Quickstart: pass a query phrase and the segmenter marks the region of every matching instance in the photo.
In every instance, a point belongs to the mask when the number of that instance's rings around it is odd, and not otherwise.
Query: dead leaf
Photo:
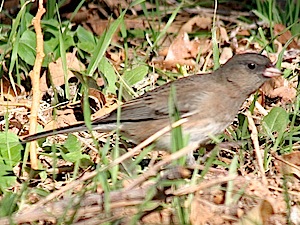
[[[282,156],[284,160],[285,160],[297,166],[300,166],[300,151],[296,151],[288,154],[286,154]]]
[[[195,59],[199,53],[204,54],[208,51],[210,50],[211,45],[210,41],[206,40],[200,40],[196,39],[192,41],[190,41],[187,33],[182,33],[177,36],[169,48],[168,51],[166,58],[163,63],[166,68],[173,68],[177,65],[175,64],[185,65],[193,67],[197,66],[196,65]]]
[[[100,90],[93,88],[89,88],[88,93],[89,100],[89,104],[91,109],[91,112],[92,114],[97,112],[98,111],[103,108],[103,107],[106,103],[106,100],[104,95]],[[83,102],[85,98],[81,98],[81,106],[83,112]]]
[[[224,47],[222,50],[222,52],[220,56],[220,64],[224,64],[233,56],[233,52],[231,48],[229,47]]]
[[[49,89],[48,87],[47,80],[47,76],[46,74],[48,73],[44,72],[42,76],[40,78],[40,86],[39,84],[40,88],[40,90],[43,94],[44,93]]]
[[[14,92],[13,87],[10,81],[6,76],[2,76],[2,78],[0,80],[0,88],[1,92],[0,94],[1,98],[5,97],[7,101],[8,100],[14,102],[15,102],[15,99],[16,95],[19,96],[22,94],[20,93],[24,93],[24,88],[15,83],[16,93]],[[2,98],[1,100],[3,100]]]
[[[237,33],[237,35],[244,36],[250,36],[250,32],[247,30],[239,30]]]
[[[282,103],[289,103],[294,101],[296,97],[297,93],[296,89],[291,82],[289,82],[282,77],[275,77],[277,78],[272,78],[270,81],[265,83],[261,88],[265,95],[271,98],[273,98],[280,97]]]
[[[110,113],[111,112],[116,109],[119,105],[117,101],[116,100],[115,96],[106,96],[106,105],[103,107],[98,111],[92,115],[92,119],[98,118]]]
[[[275,165],[277,170],[282,172],[284,174],[292,174],[296,175],[300,180],[300,151],[296,151],[294,152],[281,156],[283,157],[281,158],[288,163],[280,162],[282,161],[278,160],[277,160]],[[288,164],[287,163],[294,165],[295,167],[292,166]],[[298,166],[298,170],[297,168]]]
[[[105,82],[103,78],[102,77],[98,77],[96,80],[96,83],[98,87],[103,87],[105,84]]]
[[[290,215],[291,221],[294,225],[295,224],[299,225],[300,223],[300,207],[297,205],[295,205],[291,207],[291,211]]]
[[[296,89],[295,88],[287,87],[283,87],[285,86],[274,89],[274,90],[271,96],[277,96],[281,98],[282,99],[281,102],[286,103],[290,103],[294,101],[296,97],[297,93]]]
[[[228,43],[229,43],[229,38],[227,32],[227,30],[223,27],[219,26],[221,27],[218,27],[217,31],[218,39],[220,42],[221,43],[225,43],[223,42]]]
[[[197,39],[190,41],[188,34],[189,33],[198,28],[198,30],[210,30],[212,22],[212,19],[209,17],[204,17],[196,16],[192,18],[182,26],[177,36],[171,44],[168,50],[167,55],[165,59],[164,64],[166,68],[174,68],[178,64],[183,65],[187,65],[193,67],[196,65],[194,58],[196,58],[199,53],[204,54],[210,50],[211,44],[209,40],[205,39],[201,40]]]
[[[172,211],[169,209],[162,209],[164,210],[157,211],[153,210],[151,213],[147,214],[144,215],[146,216],[143,216],[141,221],[143,225],[144,224],[170,224],[174,223],[174,216],[172,215]]]
[[[212,47],[212,43],[211,40],[205,39],[196,39],[191,41],[191,46],[192,46],[190,50],[191,51],[191,55],[194,59],[195,58],[199,55],[198,54],[204,55],[210,51],[211,51]]]
[[[293,62],[297,64],[298,63],[300,62],[300,49],[291,49],[287,51],[285,51],[284,58],[283,60],[286,62],[290,63],[294,63]]]
[[[101,19],[97,13],[93,13],[95,14],[90,14],[88,19],[86,23],[83,24],[84,28],[88,30],[90,30],[94,33],[98,35],[102,35],[105,30],[109,27],[113,20],[105,20]],[[131,30],[138,29],[143,30],[148,29],[150,25],[155,29],[157,29],[162,25],[157,21],[150,21],[148,20],[144,17],[137,17],[139,18],[129,19],[124,19],[125,27],[126,25],[127,30]],[[115,42],[119,41],[118,33],[119,31],[119,27],[116,32],[114,34],[112,40]]]
[[[203,204],[203,202],[195,196],[191,204],[191,210],[190,221],[192,225],[203,225],[208,223],[208,220],[209,222],[211,218],[215,217],[215,215],[208,205]]]
[[[213,196],[213,202],[216,204],[221,205],[219,204],[224,204],[225,200],[225,192],[221,190],[217,189],[218,190],[215,190],[212,192]]]
[[[188,33],[192,32],[195,28],[196,27],[202,30],[210,30],[211,28],[212,22],[212,18],[210,17],[206,17],[196,16],[192,18],[187,22],[183,25],[178,34],[186,32]]]
[[[266,200],[262,200],[260,204],[259,204],[253,208],[240,219],[238,223],[235,224],[240,225],[248,225],[261,224],[265,225],[269,224],[268,221],[270,217],[274,212],[273,207],[270,202]]]
[[[106,57],[109,59],[111,59],[114,63],[114,65],[120,65],[123,61],[124,63],[125,55],[125,51],[123,49],[119,49],[117,50],[114,48],[108,48],[106,53]]]
[[[168,54],[167,55],[165,61],[171,60],[175,60],[184,59],[190,57],[190,41],[187,33],[185,32],[181,33],[175,38],[175,39],[169,48]]]
[[[127,8],[129,7],[128,3],[129,4],[128,2],[123,0],[124,1],[120,0],[104,0],[104,1],[109,7],[110,8],[118,8],[120,7],[122,9]]]
[[[51,121],[44,126],[44,130],[50,130],[55,129],[66,126],[73,124],[75,124],[77,121],[75,117],[72,109],[68,109],[66,110],[58,110],[57,113],[57,119]]]
[[[64,84],[65,84],[64,75],[61,58],[60,58],[56,60],[56,61],[49,64],[49,69],[50,73],[54,86],[60,86]],[[67,67],[70,69],[78,71],[84,70],[85,68],[84,64],[79,61],[76,57],[74,53],[67,53],[66,55],[67,63]],[[74,75],[71,71],[69,71],[68,69],[68,79],[75,76]],[[40,91],[47,91],[44,89]]]
[[[284,32],[284,33],[277,37],[277,39],[281,44],[285,44],[293,37],[292,33],[288,30]],[[282,24],[275,24],[274,27],[274,34],[277,35],[283,31],[283,30],[287,28]],[[291,40],[293,41],[288,45],[288,49],[293,48],[297,49],[299,47],[296,41],[295,40]]]

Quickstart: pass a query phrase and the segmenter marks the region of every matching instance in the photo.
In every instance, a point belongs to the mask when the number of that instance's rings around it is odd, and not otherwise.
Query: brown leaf
[[[49,63],[49,68],[51,77],[54,85],[56,86],[60,86],[64,84],[65,84],[64,75],[61,58],[60,58],[56,60],[56,62]],[[67,62],[67,66],[70,70],[71,69],[78,71],[84,70],[85,68],[84,64],[79,61],[73,53],[67,53],[66,56]],[[68,79],[74,76],[74,74],[70,71],[68,71]],[[40,91],[47,91],[44,89]]]
[[[273,207],[270,202],[266,200],[262,200],[260,204],[259,204],[253,208],[247,213],[243,216],[237,224],[242,225],[246,225],[261,224],[265,225],[269,224],[268,221],[270,217],[274,212]]]
[[[273,90],[272,96],[276,97],[277,96],[282,98],[281,102],[288,103],[290,103],[294,101],[296,97],[297,93],[296,89],[288,86],[283,86],[278,88],[277,88]]]
[[[185,32],[181,33],[175,38],[175,39],[169,48],[169,50],[165,60],[167,61],[170,60],[177,60],[184,59],[190,57],[190,41],[187,33]]]
[[[168,51],[166,58],[164,61],[164,64],[166,68],[172,68],[176,66],[176,64],[185,65],[192,66],[190,67],[195,67],[196,63],[194,59],[196,58],[199,53],[204,54],[208,51],[210,50],[211,44],[209,41],[205,40],[196,40],[190,41],[187,33],[185,32],[183,33],[178,35],[173,42],[169,48]]]
[[[225,63],[233,56],[233,52],[231,48],[229,47],[224,47],[220,56],[220,64],[224,64]]]
[[[2,78],[0,80],[0,88],[1,92],[0,94],[2,94],[4,95],[0,97],[4,97],[8,100],[14,102],[15,100],[16,95],[19,96],[23,91],[24,93],[24,88],[15,83],[16,93],[14,92],[13,87],[10,81],[6,76],[2,76]]]
[[[98,118],[103,116],[111,112],[116,109],[119,105],[116,101],[115,96],[106,96],[106,105],[103,107],[98,111],[92,115],[92,119]]]
[[[284,45],[285,44],[289,41],[288,40],[292,38],[292,33],[288,30],[284,32],[284,33],[277,37],[277,39],[280,43]],[[282,24],[275,24],[274,27],[274,34],[277,35],[283,31],[283,30],[287,28]],[[291,40],[293,41],[288,45],[288,49],[293,48],[297,49],[299,47],[296,41],[295,40]]]
[[[244,36],[250,36],[250,32],[247,30],[239,30],[237,33],[237,35]]]
[[[227,32],[227,30],[223,27],[218,27],[217,32],[218,38],[221,43],[227,42],[226,43],[230,42],[229,41],[229,38]]]
[[[91,14],[93,15],[89,15],[89,18],[87,22],[88,25],[85,24],[84,27],[89,30],[92,29],[92,32],[98,35],[102,35],[103,33],[109,26],[113,21],[114,20],[104,20],[99,17],[98,14]],[[149,28],[149,23],[153,27],[158,29],[159,25],[158,21],[153,21],[149,22],[147,19],[143,18],[136,18],[134,19],[126,19],[124,20],[126,28],[129,30],[134,29],[140,29],[144,30]],[[117,31],[113,36],[113,41],[118,41],[119,39],[118,35],[119,27]]]
[[[300,178],[300,151],[297,151],[290,153],[282,156],[282,159],[287,162],[287,163],[277,160],[275,165],[278,171],[280,171],[284,174],[293,174]],[[295,166],[290,166],[293,165]],[[290,164],[292,165],[289,165]]]
[[[292,85],[291,83],[290,83],[282,77],[275,77],[277,78],[272,78],[270,81],[265,83],[261,88],[265,95],[271,98],[273,98],[280,97],[282,103],[286,103],[293,102],[296,97],[297,93],[296,89]]]
[[[103,108],[103,107],[106,103],[106,100],[104,95],[100,90],[93,88],[89,88],[88,92],[89,98],[89,103],[91,110],[92,114],[97,112],[98,111]],[[81,98],[81,107],[83,111],[83,102],[84,98]]]
[[[158,211],[152,210],[152,212],[148,214],[145,213],[141,220],[141,224],[170,224],[174,223],[174,218],[172,218],[172,211],[169,209],[165,209]]]
[[[48,90],[47,77],[46,72],[45,71],[41,77],[40,78],[40,82],[39,80],[40,84],[40,91],[43,93],[47,91]]]
[[[212,42],[210,40],[206,39],[196,39],[191,41],[191,46],[192,46],[190,50],[191,51],[191,55],[194,59],[195,58],[199,55],[198,54],[204,55],[210,51],[211,51],[212,47]]]
[[[45,125],[44,130],[50,130],[55,129],[66,126],[73,124],[75,124],[77,121],[75,117],[72,109],[68,109],[66,110],[58,110],[57,113],[57,119],[51,121]]]
[[[215,216],[214,212],[210,209],[209,205],[203,204],[203,202],[196,197],[195,196],[191,204],[191,210],[190,221],[192,225],[202,225],[207,224],[210,220],[212,218]]]
[[[172,68],[177,64],[184,65],[188,65],[194,67],[196,64],[192,58],[196,58],[199,53],[204,54],[211,48],[211,42],[205,39],[203,40],[195,39],[190,41],[188,33],[193,31],[196,28],[201,29],[205,29],[209,30],[211,28],[212,20],[210,17],[204,17],[196,16],[192,18],[182,26],[177,36],[171,44],[168,50],[167,56],[166,56],[164,64],[167,68]]]
[[[212,18],[210,17],[206,17],[196,16],[192,18],[187,22],[183,25],[179,32],[179,33],[183,33],[185,32],[189,33],[192,32],[195,27],[196,27],[202,30],[210,30],[211,28],[212,22]]]
[[[283,155],[283,159],[297,166],[300,166],[300,151],[295,151],[297,152],[293,152],[288,154]]]

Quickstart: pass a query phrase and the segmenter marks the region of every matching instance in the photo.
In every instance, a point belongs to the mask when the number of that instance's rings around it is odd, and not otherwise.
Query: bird
[[[257,53],[246,53],[242,54],[236,54],[218,69],[210,73],[200,75],[196,74],[184,77],[167,83],[121,105],[121,114],[118,127],[117,120],[117,109],[108,114],[92,120],[91,124],[92,130],[97,130],[103,132],[108,132],[116,129],[120,129],[120,133],[137,145],[161,129],[171,124],[171,122],[168,104],[172,87],[175,87],[174,95],[176,100],[175,105],[181,118],[186,118],[186,122],[181,125],[183,133],[188,135],[190,144],[194,143],[202,145],[209,141],[211,137],[222,133],[231,124],[244,102],[251,94],[259,89],[262,85],[273,77],[282,75],[281,71],[274,66],[268,57]],[[82,122],[53,130],[46,131],[26,136],[22,139],[22,143],[33,141],[42,138],[55,135],[83,131],[88,131],[86,123]],[[156,141],[156,146],[158,149],[171,150],[171,132],[168,132]]]

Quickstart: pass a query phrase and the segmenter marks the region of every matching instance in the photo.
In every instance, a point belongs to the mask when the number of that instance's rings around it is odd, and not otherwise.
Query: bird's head
[[[224,72],[225,76],[223,78],[227,80],[229,85],[234,85],[240,87],[242,91],[248,92],[245,94],[250,94],[256,90],[265,82],[271,78],[276,77],[282,75],[281,71],[273,66],[269,58],[260,54],[254,53],[244,53],[246,54],[241,54],[233,56],[228,62],[221,67]]]

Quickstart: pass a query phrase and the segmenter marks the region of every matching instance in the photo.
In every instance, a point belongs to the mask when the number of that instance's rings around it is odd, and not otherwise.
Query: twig
[[[36,15],[33,19],[32,22],[34,26],[36,33],[36,57],[34,66],[33,70],[29,74],[31,79],[33,96],[32,98],[32,102],[30,118],[30,125],[29,134],[33,134],[36,133],[37,122],[39,105],[40,100],[40,96],[39,81],[41,68],[44,57],[43,40],[43,36],[40,24],[42,15],[45,13],[45,9],[43,7],[43,1],[39,0],[39,5],[38,10]],[[30,153],[31,167],[34,169],[38,169],[38,163],[36,146],[36,142],[31,142],[30,147]]]
[[[4,101],[0,101],[0,106],[12,107],[16,106],[21,107],[25,107],[29,109],[31,108],[31,105],[27,103],[20,103],[14,102]]]
[[[93,215],[98,215],[105,214],[105,210],[104,205],[105,204],[104,197],[105,193],[91,193],[83,196],[76,196],[72,198],[67,198],[63,199],[33,208],[31,207],[27,209],[21,211],[14,215],[10,220],[6,217],[0,219],[0,224],[11,224],[12,221],[17,224],[24,223],[30,223],[36,221],[46,220],[51,221],[55,220],[63,216],[70,216],[76,212],[76,218],[84,218],[86,219]],[[156,183],[152,183],[144,186],[127,191],[123,189],[117,191],[113,191],[109,193],[111,215],[106,216],[109,218],[102,218],[105,219],[110,219],[115,216],[117,220],[122,217],[120,209],[126,210],[127,207],[135,207],[143,203],[144,200],[149,192],[149,190],[155,188]],[[134,213],[138,210],[135,208]],[[77,206],[81,206],[77,209],[76,208]]]
[[[288,162],[288,161],[283,159],[283,158],[278,156],[274,153],[271,153],[272,156],[276,159],[289,166],[299,171],[300,171],[300,167],[292,163]]]
[[[267,181],[266,179],[265,172],[263,164],[263,159],[262,155],[260,151],[260,148],[258,138],[258,133],[253,119],[249,111],[248,111],[245,113],[248,119],[249,127],[249,128],[251,132],[251,138],[253,142],[254,148],[256,155],[260,172],[262,177],[263,184],[266,185],[267,185]]]
[[[277,191],[283,193],[287,192],[288,194],[300,197],[300,193],[299,191],[297,192],[298,191],[285,190],[285,189],[272,186],[268,186],[269,189]]]
[[[125,190],[129,190],[135,187],[144,181],[148,178],[157,174],[158,171],[161,170],[162,167],[175,160],[186,155],[197,148],[200,145],[196,144],[191,144],[174,153],[162,160],[157,163],[143,174],[141,175],[131,183],[127,186]]]
[[[217,179],[205,182],[203,182],[197,185],[187,186],[189,187],[184,187],[180,189],[173,191],[172,194],[178,196],[186,195],[192,193],[194,193],[200,190],[204,190],[217,185],[228,182],[229,181],[233,180],[237,178],[237,175],[229,175],[225,177],[221,177]]]

